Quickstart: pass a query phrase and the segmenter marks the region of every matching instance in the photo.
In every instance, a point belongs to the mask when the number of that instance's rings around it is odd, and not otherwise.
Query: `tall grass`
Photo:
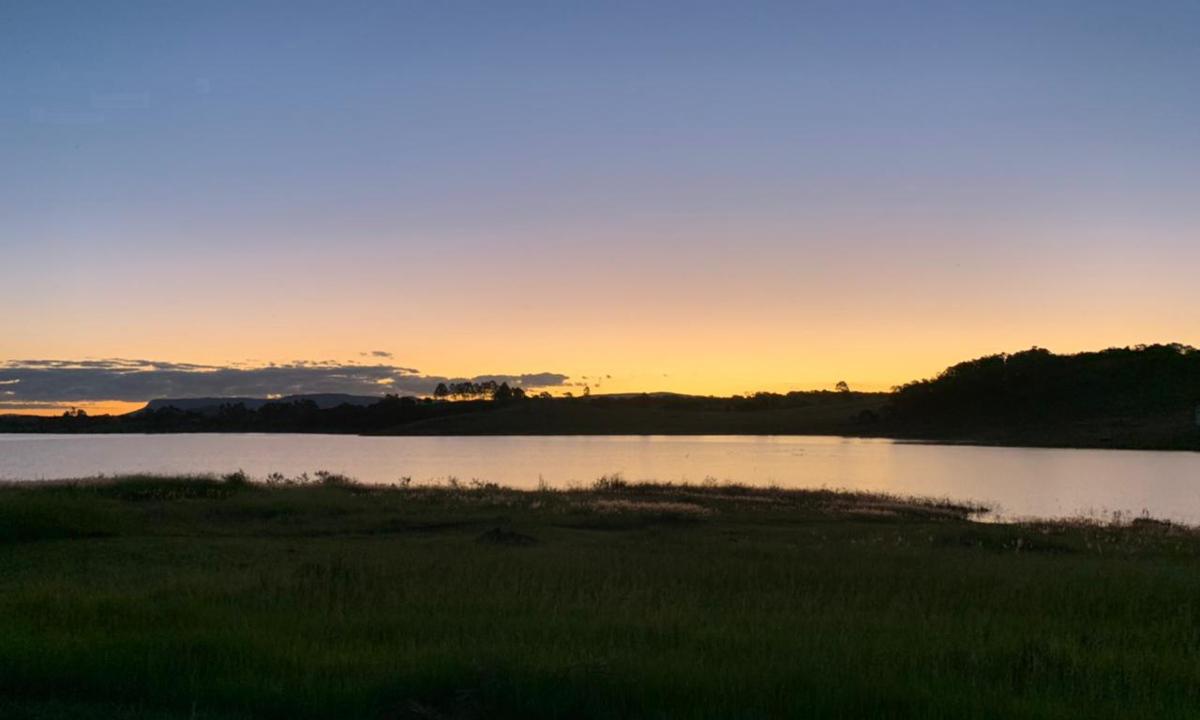
[[[520,492],[491,486],[369,488],[339,481],[271,485],[227,479],[140,479],[0,489],[0,717],[359,718],[1191,717],[1200,703],[1200,541],[1192,529],[1160,523],[984,525],[969,522],[970,506],[913,503],[875,495],[609,483],[594,490]]]

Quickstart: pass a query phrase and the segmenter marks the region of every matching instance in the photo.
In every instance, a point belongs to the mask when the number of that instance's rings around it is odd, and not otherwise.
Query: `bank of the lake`
[[[854,717],[1191,717],[1200,702],[1200,537],[1189,528],[1141,520],[1119,526],[1082,523],[987,525],[969,521],[970,507],[866,495],[728,487],[605,486],[588,490],[519,492],[495,487],[371,488],[337,482],[273,487],[217,480],[134,478],[0,487],[0,716],[29,718]]]
[[[323,409],[296,403],[271,404],[255,412],[231,405],[187,412],[166,408],[117,416],[63,417],[0,415],[0,434],[235,434],[328,434],[405,437],[708,436],[827,436],[873,438],[989,446],[1200,451],[1200,430],[1193,405],[1143,412],[1104,412],[1072,417],[962,419],[894,416],[889,407],[893,397],[882,393],[813,393],[794,393],[782,399],[674,397],[540,399],[509,403],[482,401],[402,403],[388,399],[371,406],[342,406]]]

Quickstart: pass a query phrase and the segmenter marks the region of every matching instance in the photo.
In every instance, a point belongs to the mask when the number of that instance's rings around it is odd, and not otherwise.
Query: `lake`
[[[342,435],[233,434],[129,435],[34,435],[0,434],[0,480],[33,480],[84,477],[132,472],[171,473],[225,473],[241,469],[258,479],[276,471],[291,476],[323,470],[342,473],[367,483],[392,483],[409,476],[414,483],[477,480],[516,487],[589,485],[601,475],[619,473],[627,480],[701,483],[709,481],[801,488],[838,488],[976,501],[993,508],[996,518],[1085,516],[1106,519],[1118,512],[1200,524],[1200,453],[961,446],[818,436],[606,436],[494,437],[366,437]]]

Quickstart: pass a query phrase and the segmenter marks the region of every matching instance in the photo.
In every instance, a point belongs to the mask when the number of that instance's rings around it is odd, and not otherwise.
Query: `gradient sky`
[[[656,390],[709,393],[830,387],[840,379],[862,389],[884,389],[971,357],[1039,345],[1060,352],[1160,341],[1200,344],[1200,4],[1193,2],[495,2],[28,2],[0,3],[0,361],[137,358],[217,367],[320,360],[349,363],[376,349],[429,377],[560,372],[601,392]]]

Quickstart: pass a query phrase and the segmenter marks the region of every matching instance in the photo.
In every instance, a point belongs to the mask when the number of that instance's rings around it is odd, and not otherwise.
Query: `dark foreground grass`
[[[276,487],[201,479],[136,479],[0,489],[0,718],[773,718],[1196,717],[1200,709],[1200,539],[1189,529],[1143,521],[1120,527],[1081,524],[999,526],[970,523],[966,508],[836,493],[606,484],[603,490],[523,493],[491,487],[367,489],[334,479],[318,485]]]

